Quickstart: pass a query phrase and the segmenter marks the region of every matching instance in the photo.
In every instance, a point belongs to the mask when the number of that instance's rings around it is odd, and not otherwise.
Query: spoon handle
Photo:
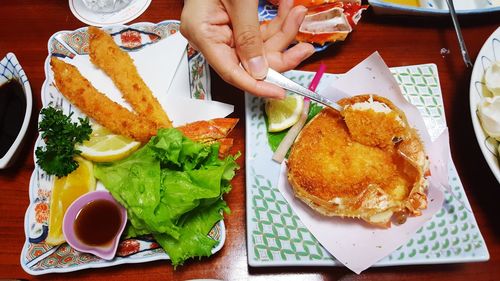
[[[338,111],[342,111],[342,107],[336,103],[298,84],[276,71],[270,68],[269,67],[267,75],[264,81],[274,84],[282,88],[303,96],[327,106],[332,108]]]

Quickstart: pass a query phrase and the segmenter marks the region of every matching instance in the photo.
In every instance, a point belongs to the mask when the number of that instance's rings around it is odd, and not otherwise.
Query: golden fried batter
[[[388,147],[392,146],[395,139],[402,139],[407,132],[405,115],[387,99],[378,96],[368,95],[360,95],[348,99],[344,99],[341,105],[345,107],[341,113],[347,126],[351,136],[357,142],[370,146]],[[388,112],[378,112],[373,109],[361,110],[354,107],[356,103],[362,103],[366,106],[377,104],[383,104]]]
[[[296,196],[317,211],[325,215],[361,218],[371,224],[383,227],[389,227],[392,215],[396,212],[406,211],[418,215],[420,209],[425,208],[425,204],[416,199],[425,199],[423,174],[424,164],[415,162],[422,159],[423,146],[414,130],[408,127],[407,138],[391,148],[366,145],[353,140],[340,112],[325,107],[302,131],[293,146],[288,161],[288,178]],[[397,148],[401,145],[405,151]]]
[[[148,87],[140,76],[136,68],[132,59],[127,52],[122,51],[109,34],[98,28],[90,26],[88,29],[90,39],[89,46],[89,53],[92,63],[103,70],[113,81],[122,94],[125,99],[139,115],[156,123],[159,127],[163,128],[172,127],[171,122],[163,109]]]
[[[114,133],[127,136],[144,143],[149,141],[150,137],[156,134],[158,128],[156,124],[133,113],[110,99],[93,87],[91,83],[84,77],[81,74],[76,67],[61,60],[51,57],[51,66],[54,73],[55,84],[58,89],[69,101],[80,109],[84,113]]]

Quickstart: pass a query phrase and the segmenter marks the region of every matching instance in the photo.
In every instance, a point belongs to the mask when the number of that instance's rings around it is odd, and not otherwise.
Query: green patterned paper
[[[316,240],[294,213],[277,188],[280,165],[271,160],[272,153],[267,143],[263,111],[263,99],[246,94],[246,126],[247,134],[246,151],[247,155],[246,164],[247,233],[248,261],[251,266],[279,266],[298,265],[303,266],[340,265]],[[379,262],[375,266],[483,261],[488,260],[489,255],[453,163],[449,161],[449,182],[454,194],[446,192],[443,208],[410,239],[407,243]],[[432,139],[436,138],[446,127],[443,103],[439,82],[437,68],[434,64],[392,68],[391,70],[405,97],[420,110]],[[314,75],[310,72],[291,71],[285,74],[290,78],[303,85],[307,85]],[[318,92],[336,79],[336,75],[326,74],[318,87]]]

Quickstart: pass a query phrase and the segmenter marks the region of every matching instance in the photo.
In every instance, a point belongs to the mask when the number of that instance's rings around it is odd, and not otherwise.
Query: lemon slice
[[[76,170],[64,177],[58,178],[55,179],[51,194],[49,214],[49,228],[48,235],[45,242],[50,245],[58,245],[65,242],[62,229],[62,224],[64,215],[67,209],[75,199],[88,192],[95,190],[96,186],[96,180],[94,176],[92,162],[86,160],[80,157],[75,157],[75,160],[79,163],[79,167]]]
[[[84,141],[81,145],[77,145],[77,149],[81,151],[81,155],[87,159],[96,162],[112,162],[124,158],[132,153],[139,147],[141,143],[124,136],[118,135],[112,133],[104,127],[93,123],[92,127],[93,131],[88,141]]]
[[[303,107],[304,102],[302,97],[297,95],[291,94],[293,95],[288,95],[285,99],[281,100],[267,100],[265,107],[265,111],[267,115],[268,119],[268,132],[276,132],[284,130],[292,126],[299,120]]]

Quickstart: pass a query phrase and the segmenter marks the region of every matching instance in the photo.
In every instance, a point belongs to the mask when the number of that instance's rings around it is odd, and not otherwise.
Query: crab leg
[[[193,140],[201,142],[208,142],[220,139],[225,138],[235,126],[239,119],[233,118],[218,118],[205,121],[198,121],[191,123],[185,125],[177,128],[187,137]]]
[[[352,30],[359,20],[361,16],[362,11],[366,9],[367,5],[361,5],[361,0],[294,0],[294,6],[301,5],[307,7],[308,11],[299,29],[296,40],[300,42],[318,43],[322,45],[328,42],[343,41]],[[279,0],[269,0],[272,4],[279,5]]]

